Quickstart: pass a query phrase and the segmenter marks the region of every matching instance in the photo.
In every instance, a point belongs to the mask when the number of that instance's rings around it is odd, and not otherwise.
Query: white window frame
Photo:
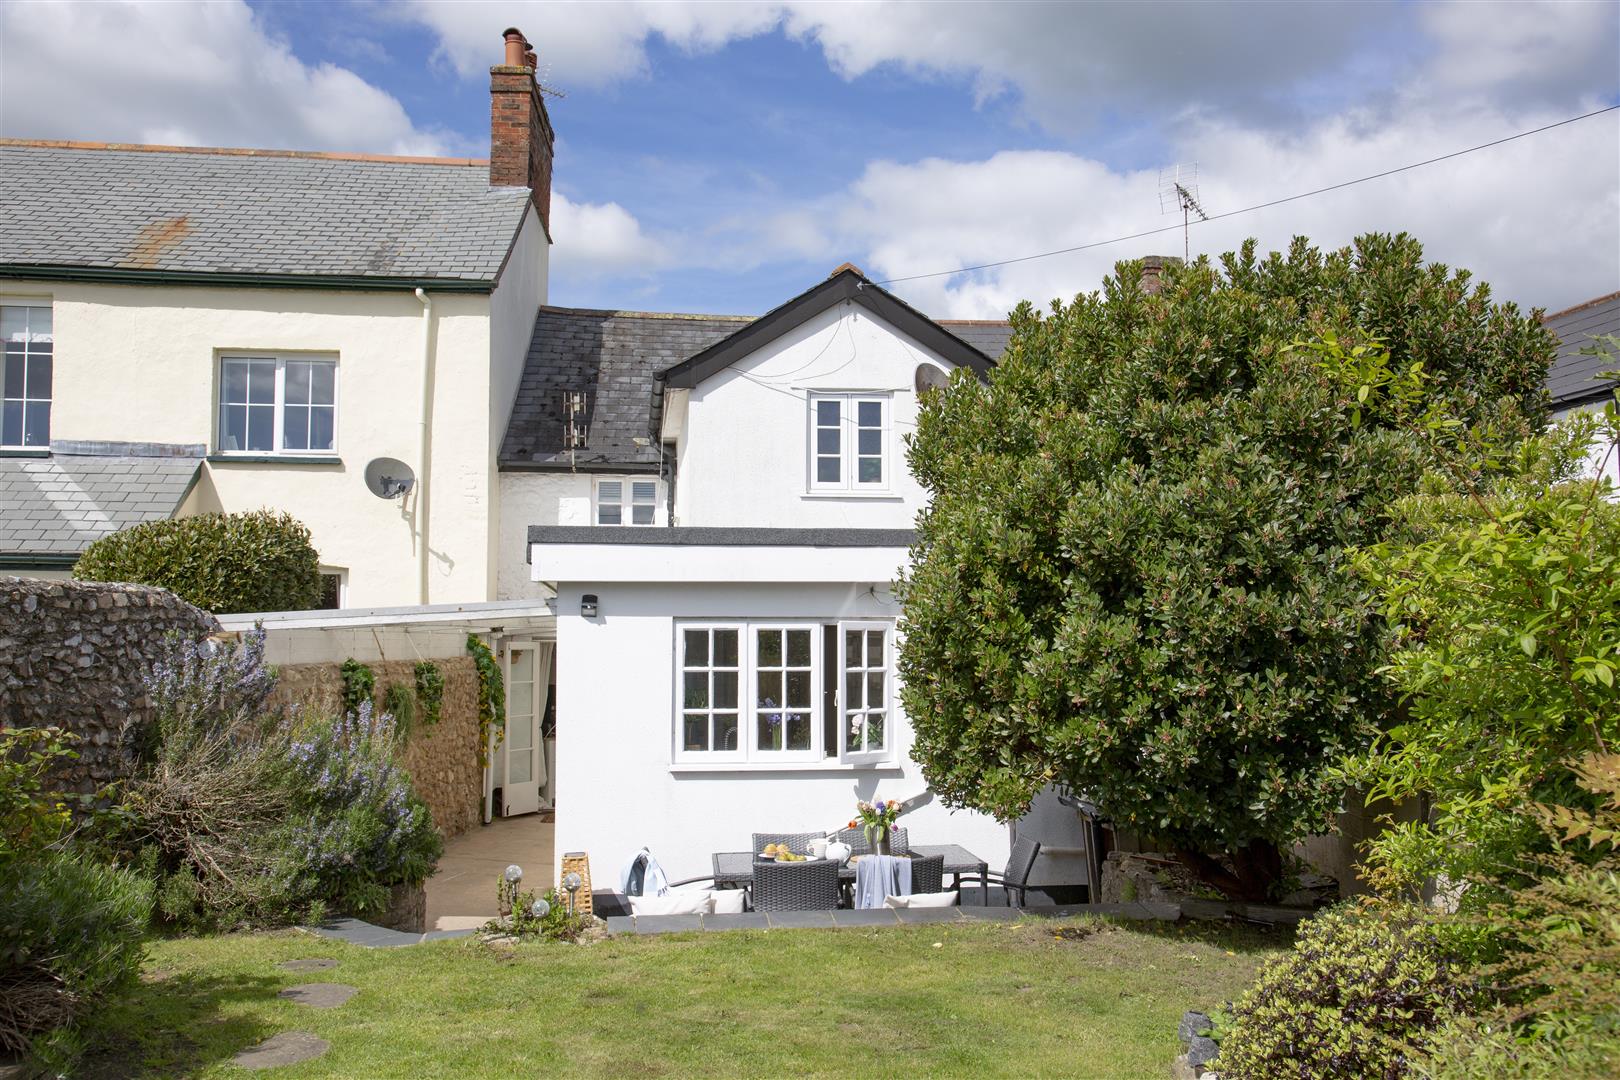
[[[895,625],[892,621],[874,620],[850,620],[837,623],[837,711],[840,760],[861,763],[877,763],[892,760],[896,725],[894,716],[895,644]],[[875,707],[871,701],[864,701],[861,713],[881,711],[884,717],[884,746],[875,750],[851,747],[851,704],[847,694],[848,659],[847,652],[847,632],[858,631],[864,635],[874,630],[884,633],[883,678],[883,698]],[[860,670],[864,676],[874,669],[864,663]]]
[[[220,353],[216,367],[216,386],[213,403],[216,454],[225,457],[338,457],[340,448],[339,417],[341,409],[341,372],[338,357],[328,354],[314,354],[255,352]],[[272,450],[251,449],[229,450],[223,446],[225,435],[223,418],[226,366],[231,362],[274,361],[276,365],[273,406]],[[299,362],[331,365],[333,372],[333,435],[331,449],[285,448],[284,415],[286,407],[286,364]]]
[[[348,569],[323,565],[319,567],[319,572],[322,578],[333,577],[337,579],[337,608],[328,610],[340,610],[348,606]]]
[[[660,499],[660,483],[656,477],[634,476],[615,477],[606,476],[596,478],[593,483],[592,524],[604,527],[617,527],[626,526],[643,528],[657,525]],[[616,523],[605,523],[600,520],[602,507],[615,505],[620,508],[620,521]],[[636,501],[634,486],[638,484],[652,484],[652,497],[650,503]],[[603,484],[618,484],[620,499],[616,502],[605,502],[602,493]],[[649,506],[651,510],[650,521],[634,522],[634,511],[637,506]]]
[[[672,761],[675,765],[818,767],[841,765],[874,766],[895,761],[898,725],[894,707],[896,671],[896,623],[892,620],[838,620],[829,618],[801,619],[741,620],[673,619]],[[686,647],[685,630],[734,630],[738,636],[738,698],[739,738],[736,750],[684,750]],[[810,747],[806,750],[773,750],[761,748],[758,732],[758,631],[799,629],[810,631],[811,664]],[[850,750],[847,737],[848,714],[844,683],[846,630],[881,630],[885,633],[884,684],[885,746],[880,750]],[[828,747],[825,741],[825,688],[828,663],[837,663],[835,703],[838,736],[836,746]],[[836,655],[825,655],[824,630],[833,626],[837,640]],[[714,712],[712,701],[705,711]],[[716,670],[711,666],[696,670]]]
[[[52,329],[37,333],[33,328],[34,315],[24,314],[26,328],[22,354],[24,384],[21,397],[13,398],[4,396],[3,381],[9,342],[0,342],[0,389],[0,409],[8,402],[19,402],[19,429],[16,434],[16,440],[0,442],[0,450],[48,450],[57,376],[56,356],[54,346],[54,309],[50,302],[18,299],[14,301],[0,300],[0,307],[28,312],[43,311]],[[51,392],[44,397],[30,395],[27,369],[35,344],[50,344]],[[46,438],[44,442],[26,442],[28,405],[45,404],[46,418]]]
[[[816,391],[808,393],[807,434],[807,490],[813,493],[832,492],[887,492],[891,489],[894,460],[892,449],[892,393],[867,391],[827,392]],[[840,478],[835,482],[819,480],[818,459],[818,403],[837,400],[840,408]],[[881,409],[880,446],[881,480],[874,482],[858,481],[858,466],[860,457],[871,457],[859,453],[859,408],[862,403],[876,403]]]

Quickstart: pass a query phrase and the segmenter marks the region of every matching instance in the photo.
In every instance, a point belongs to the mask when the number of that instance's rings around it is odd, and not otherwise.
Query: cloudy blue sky
[[[516,24],[537,47],[545,81],[566,93],[549,104],[558,137],[552,302],[583,306],[754,313],[776,305],[848,259],[880,279],[922,274],[1100,240],[1161,226],[1159,168],[1197,161],[1201,198],[1211,212],[1231,210],[1444,153],[1620,102],[1620,3],[941,3],[479,2],[61,3],[13,0],[0,5],[0,133],[11,136],[479,156],[487,154],[487,67],[501,58],[501,30]],[[1336,246],[1362,231],[1408,229],[1423,239],[1432,258],[1469,268],[1520,303],[1557,308],[1620,288],[1620,113],[1611,113],[1486,152],[1192,230],[1193,253],[1225,251],[1250,235],[1275,248],[1297,233]],[[1040,302],[1094,288],[1116,258],[1180,251],[1179,232],[1077,254],[895,285],[909,299],[938,316],[997,317],[1023,297]]]

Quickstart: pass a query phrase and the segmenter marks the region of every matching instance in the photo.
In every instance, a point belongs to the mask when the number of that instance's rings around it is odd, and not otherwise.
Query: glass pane
[[[225,405],[221,408],[220,437],[221,449],[229,451],[241,450],[245,447],[246,429],[246,407]]]
[[[882,432],[878,430],[863,429],[858,432],[858,453],[865,455],[881,455],[882,449]]]
[[[228,361],[223,364],[222,385],[222,401],[243,403],[246,399],[247,373],[247,365],[240,362]]]
[[[622,508],[616,504],[612,505],[603,504],[598,506],[598,524],[607,525],[622,525]]]
[[[758,673],[757,699],[757,705],[762,708],[775,708],[780,707],[783,701],[781,672],[763,672]]]
[[[858,483],[882,483],[882,458],[863,457],[859,459],[858,476]]]
[[[703,709],[709,707],[709,675],[705,672],[689,672],[684,673],[683,706],[689,709]]]
[[[800,667],[808,667],[811,663],[811,631],[806,628],[786,631],[788,649],[787,662],[789,666]]]
[[[713,717],[714,733],[714,749],[719,750],[735,750],[739,748],[740,729],[738,715],[734,713],[728,714],[717,714]]]
[[[688,668],[701,668],[707,666],[709,651],[709,631],[699,629],[688,629],[683,632],[684,644],[684,666]]]
[[[535,653],[527,649],[517,649],[510,652],[511,662],[511,670],[510,679],[517,682],[525,682],[532,683],[534,679]]]
[[[738,676],[736,672],[718,671],[712,674],[713,700],[714,707],[724,709],[736,709],[738,704]]]
[[[11,446],[21,445],[22,429],[22,403],[18,401],[6,401],[0,408],[0,444]]]
[[[810,713],[793,713],[788,716],[786,727],[786,748],[790,750],[808,750],[811,746],[811,734]]]
[[[509,756],[508,775],[507,780],[509,784],[525,783],[530,781],[532,777],[532,759],[533,753],[531,749],[525,749],[519,750],[514,748]]]
[[[309,408],[302,406],[286,406],[283,413],[283,440],[285,449],[296,450],[308,449],[309,437]]]
[[[858,416],[858,425],[863,428],[876,427],[881,427],[882,421],[882,403],[875,401],[862,401],[857,404]]]
[[[8,350],[5,360],[3,391],[4,398],[19,399],[24,396],[25,376],[25,359],[18,351]]]
[[[717,667],[725,667],[734,668],[738,666],[738,631],[731,628],[713,631],[714,658],[713,665]]]
[[[285,367],[285,380],[284,395],[286,403],[301,404],[308,404],[310,396],[310,365],[306,362],[288,362]]]
[[[816,478],[818,483],[836,483],[840,481],[840,459],[835,457],[819,457],[817,461],[817,471]]]
[[[821,427],[836,426],[840,424],[841,402],[834,400],[821,400],[816,403],[817,426]]]
[[[317,404],[335,404],[335,375],[336,365],[329,362],[311,363],[311,401]]]
[[[845,675],[845,700],[843,704],[844,710],[848,712],[860,709],[865,705],[864,694],[864,679],[860,672],[850,672]]]
[[[654,521],[655,508],[650,505],[632,505],[632,523],[638,525],[651,525]]]
[[[310,428],[309,445],[311,450],[331,450],[334,446],[335,418],[335,408],[317,406],[310,409]]]
[[[50,403],[30,401],[25,406],[23,445],[33,447],[48,446],[50,439]]]
[[[866,706],[880,707],[884,705],[884,686],[885,674],[880,671],[867,672],[866,679]]]
[[[867,716],[865,725],[866,747],[870,750],[879,750],[884,748],[885,724],[885,713],[872,713]]]
[[[862,659],[862,632],[858,630],[846,630],[845,637],[846,667],[855,668],[863,666]]]
[[[787,705],[794,708],[808,708],[811,704],[811,676],[809,672],[803,671],[790,671],[787,675]]]
[[[269,452],[273,449],[273,422],[274,406],[247,406],[248,422],[246,449]]]
[[[26,341],[29,315],[29,308],[21,306],[0,306],[0,340],[8,341]]]
[[[867,660],[865,666],[872,667],[884,666],[884,646],[885,630],[870,630],[866,632],[867,638]]]
[[[690,751],[704,751],[709,749],[709,727],[707,715],[702,713],[685,714],[683,730],[683,749]]]
[[[603,481],[598,484],[598,503],[618,503],[622,501],[622,483],[617,481]]]
[[[51,397],[52,381],[52,356],[48,353],[35,353],[28,358],[26,380],[27,396],[37,399],[42,399]]]
[[[757,632],[758,648],[758,664],[765,666],[782,666],[782,650],[781,631],[775,630],[761,630]]]
[[[514,722],[513,726],[519,730],[509,731],[508,737],[513,746],[527,746],[529,736],[528,721],[532,716],[534,704],[534,690],[533,683],[515,680],[507,684],[507,714]]]
[[[259,361],[251,363],[248,378],[249,403],[274,403],[275,365],[274,361]]]
[[[779,714],[759,714],[757,724],[757,738],[759,748],[763,750],[780,750],[782,746],[782,726]]]
[[[634,502],[639,503],[653,504],[655,502],[656,488],[655,482],[649,481],[637,481],[632,483],[632,498]]]
[[[28,329],[30,337],[37,342],[43,338],[48,340],[52,337],[53,325],[53,308],[45,306],[36,306],[27,308],[28,318]]]
[[[838,454],[840,450],[840,431],[835,428],[818,428],[816,434],[816,449],[819,454]]]

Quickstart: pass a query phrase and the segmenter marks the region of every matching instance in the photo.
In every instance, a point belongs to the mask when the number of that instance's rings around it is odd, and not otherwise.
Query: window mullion
[[[283,414],[285,409],[285,358],[278,356],[276,360],[273,400],[273,415],[272,446],[277,451],[285,451]]]

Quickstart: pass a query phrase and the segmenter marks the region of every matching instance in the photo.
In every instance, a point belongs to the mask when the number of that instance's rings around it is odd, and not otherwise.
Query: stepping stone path
[[[279,997],[301,1004],[317,1008],[333,1008],[343,1005],[358,992],[358,988],[344,984],[326,983],[312,983],[289,987],[278,992]]]
[[[295,1064],[319,1057],[327,1052],[330,1043],[309,1032],[291,1031],[275,1035],[255,1046],[239,1052],[232,1060],[234,1064],[247,1069],[265,1069]]]
[[[283,962],[277,965],[280,969],[297,973],[326,970],[337,966],[337,960],[326,958],[309,958],[305,959],[296,959]]]

